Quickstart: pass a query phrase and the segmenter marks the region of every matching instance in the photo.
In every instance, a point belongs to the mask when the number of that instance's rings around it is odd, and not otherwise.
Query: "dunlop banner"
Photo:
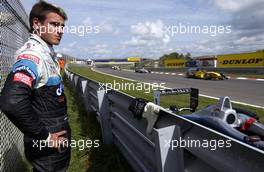
[[[172,59],[168,60],[165,60],[164,63],[165,67],[173,67],[178,68],[185,67],[185,64],[186,60],[184,59]]]
[[[264,51],[257,51],[257,52],[238,54],[234,54],[218,55],[217,58],[217,67],[223,68],[226,67],[264,67]]]

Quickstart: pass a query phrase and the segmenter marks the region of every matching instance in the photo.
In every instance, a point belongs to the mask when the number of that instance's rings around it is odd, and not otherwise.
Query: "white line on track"
[[[249,78],[242,77],[238,77],[235,79],[247,80]]]

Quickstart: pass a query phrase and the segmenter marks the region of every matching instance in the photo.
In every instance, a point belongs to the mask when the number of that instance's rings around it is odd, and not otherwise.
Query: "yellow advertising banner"
[[[256,51],[258,52],[246,53],[236,54],[232,54],[218,55],[217,58],[217,67],[223,68],[226,67],[263,67],[264,65],[264,51]]]
[[[141,58],[137,57],[131,57],[127,58],[127,61],[130,62],[140,62],[141,60]]]
[[[178,68],[185,67],[185,64],[186,60],[184,59],[168,59],[170,60],[165,60],[164,63],[165,67],[171,67]]]

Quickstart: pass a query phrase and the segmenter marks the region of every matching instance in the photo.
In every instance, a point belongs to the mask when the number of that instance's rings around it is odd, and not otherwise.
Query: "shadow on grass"
[[[65,79],[65,92],[67,96],[67,101],[70,125],[72,129],[72,139],[77,140],[91,140],[94,144],[95,140],[99,140],[99,147],[95,147],[95,143],[92,147],[86,147],[82,150],[83,147],[75,148],[72,147],[72,151],[71,160],[69,168],[70,172],[123,172],[131,172],[133,171],[125,159],[121,154],[118,149],[115,145],[106,145],[102,143],[102,139],[100,131],[100,125],[98,122],[94,113],[87,113],[85,110],[84,105],[80,102],[81,98],[77,91],[73,91],[70,87],[69,83]]]

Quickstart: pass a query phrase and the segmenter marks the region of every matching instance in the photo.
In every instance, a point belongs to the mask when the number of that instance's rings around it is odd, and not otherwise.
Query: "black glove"
[[[135,118],[140,119],[142,118],[142,115],[144,111],[144,109],[146,105],[149,101],[145,99],[139,98],[137,98],[133,100],[130,104],[128,109],[132,112]]]

